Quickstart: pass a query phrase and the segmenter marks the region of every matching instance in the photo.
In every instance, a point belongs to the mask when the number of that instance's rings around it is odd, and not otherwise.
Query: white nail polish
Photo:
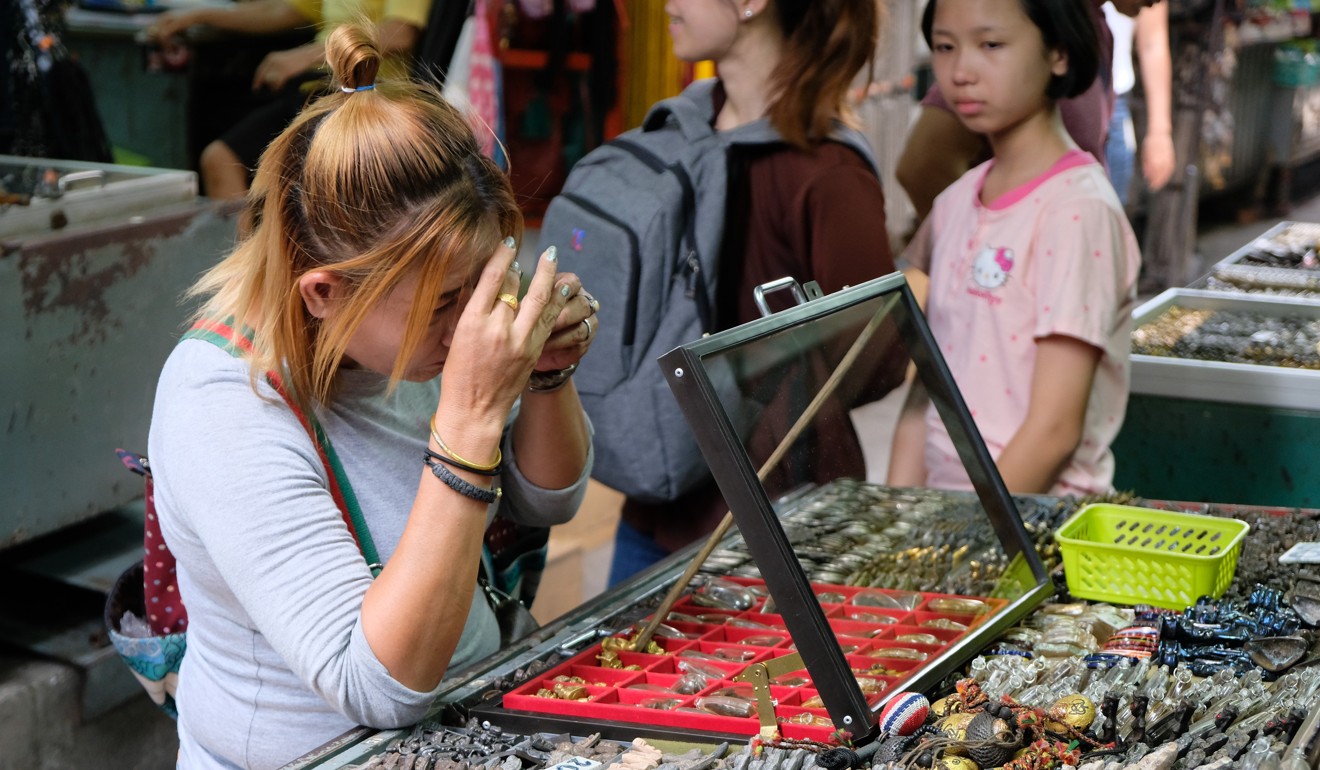
[[[545,259],[551,262],[557,262],[557,247],[552,245],[547,248],[545,252]]]

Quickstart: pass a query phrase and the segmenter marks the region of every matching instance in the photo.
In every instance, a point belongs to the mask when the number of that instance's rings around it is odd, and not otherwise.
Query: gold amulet
[[[1058,700],[1046,711],[1046,715],[1052,719],[1046,722],[1046,729],[1062,733],[1067,731],[1059,722],[1080,731],[1089,727],[1094,721],[1096,714],[1095,706],[1086,696],[1079,694],[1073,694],[1062,697]]]

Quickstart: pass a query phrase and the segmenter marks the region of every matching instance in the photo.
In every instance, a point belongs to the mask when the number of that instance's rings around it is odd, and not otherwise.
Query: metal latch
[[[781,657],[747,666],[741,673],[733,677],[734,681],[750,683],[753,687],[760,724],[760,736],[767,740],[777,739],[779,732],[774,708],[775,704],[770,692],[770,680],[790,672],[804,669],[805,665],[800,653],[794,652]]]
[[[756,286],[753,290],[754,300],[762,316],[767,317],[773,314],[765,298],[769,294],[784,290],[790,291],[796,305],[801,305],[824,296],[818,282],[810,281],[804,285],[800,284],[793,277],[785,277]]]

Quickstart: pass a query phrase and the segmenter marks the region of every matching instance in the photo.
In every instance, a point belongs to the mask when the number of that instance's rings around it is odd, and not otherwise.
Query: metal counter
[[[1252,257],[1262,254],[1303,254],[1320,244],[1320,224],[1301,222],[1284,221],[1277,224],[1215,264],[1206,275],[1189,286],[1194,289],[1265,295],[1284,301],[1320,302],[1320,265],[1299,264],[1295,267],[1252,264],[1261,260]]]
[[[238,207],[197,198],[194,173],[0,156],[8,191],[15,196],[34,195],[25,205],[0,205],[0,302],[0,357],[6,363],[0,379],[0,403],[5,403],[4,438],[0,445],[0,496],[7,502],[0,514],[0,549],[51,533],[141,497],[142,483],[124,470],[113,454],[118,446],[144,451],[156,378],[189,311],[180,301],[180,293],[234,244]],[[51,167],[57,197],[42,197],[20,187],[15,177],[28,176],[38,186]],[[94,172],[78,183],[67,181],[81,172]]]
[[[1267,366],[1133,354],[1131,358],[1131,394],[1150,395],[1251,405],[1267,405],[1273,408],[1320,411],[1320,370]],[[1199,310],[1220,310],[1246,312],[1268,316],[1295,317],[1320,319],[1320,304],[1268,297],[1240,295],[1189,289],[1170,289],[1139,307],[1133,313],[1134,330],[1157,318],[1171,307]]]
[[[1116,459],[1115,486],[1149,498],[1202,501],[1229,501],[1252,505],[1320,506],[1320,474],[1312,460],[1320,451],[1320,371],[1305,369],[1132,354],[1131,360],[1131,393],[1124,425],[1113,446]],[[1134,329],[1160,316],[1168,308],[1245,311],[1266,316],[1320,318],[1320,303],[1299,298],[1188,289],[1170,289],[1134,310]]]

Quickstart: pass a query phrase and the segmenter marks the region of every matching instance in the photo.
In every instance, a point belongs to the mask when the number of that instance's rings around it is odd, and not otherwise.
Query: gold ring
[[[515,295],[507,293],[502,293],[497,296],[497,299],[505,304],[516,313],[519,308],[519,300]]]

